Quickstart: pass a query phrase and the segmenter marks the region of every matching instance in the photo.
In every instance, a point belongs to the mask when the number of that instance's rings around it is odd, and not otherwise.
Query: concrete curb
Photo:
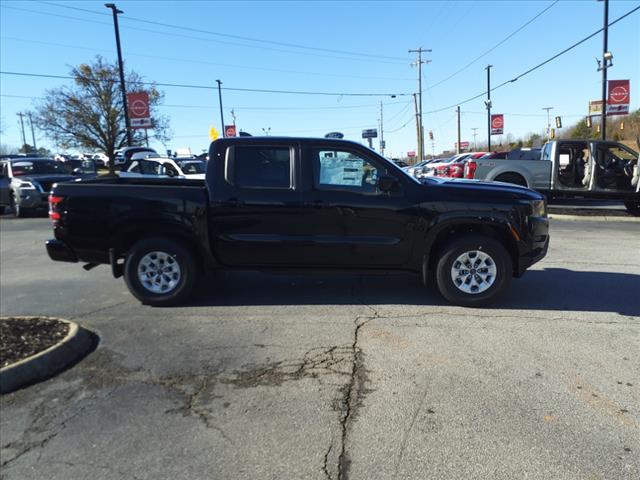
[[[5,394],[46,379],[62,371],[69,366],[74,364],[94,349],[95,343],[93,334],[74,322],[56,318],[54,319],[69,324],[69,331],[65,338],[56,344],[38,353],[6,367],[0,369],[0,394]],[[12,317],[16,318],[33,318],[31,317]]]
[[[633,222],[640,223],[640,217],[624,216],[610,216],[602,215],[598,216],[588,215],[575,215],[553,214],[552,213],[548,215],[549,219],[565,220],[572,221],[602,222]]]

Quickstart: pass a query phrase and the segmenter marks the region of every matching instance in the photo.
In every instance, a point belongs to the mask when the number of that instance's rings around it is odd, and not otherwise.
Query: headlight
[[[544,217],[547,215],[546,208],[546,202],[543,200],[537,200],[539,201],[534,201],[532,205],[532,215],[536,217]]]
[[[16,185],[18,187],[22,189],[36,189],[36,188],[32,182],[21,180],[17,180]]]

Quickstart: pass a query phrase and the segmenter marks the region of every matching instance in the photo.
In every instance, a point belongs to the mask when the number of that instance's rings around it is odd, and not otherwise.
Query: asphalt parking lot
[[[104,265],[86,273],[79,265],[49,262],[42,243],[50,236],[49,220],[42,218],[16,219],[0,218],[0,309],[3,315],[51,315],[73,320],[99,334],[99,348],[73,368],[45,382],[1,397],[1,476],[7,479],[288,479],[436,479],[440,478],[635,479],[640,478],[640,222],[551,220],[551,244],[548,256],[512,285],[506,299],[491,309],[468,309],[448,306],[434,290],[424,289],[416,277],[405,275],[272,275],[239,272],[211,275],[190,306],[166,309],[140,306]]]

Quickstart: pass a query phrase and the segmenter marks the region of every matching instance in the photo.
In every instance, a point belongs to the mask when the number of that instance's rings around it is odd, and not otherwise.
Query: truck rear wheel
[[[634,216],[640,216],[640,200],[628,200],[624,202],[625,207],[630,214]]]
[[[522,186],[527,187],[527,184],[524,178],[518,174],[509,173],[505,173],[497,176],[494,180],[500,182],[509,183]]]
[[[497,241],[491,238],[479,235],[466,235],[455,240],[442,250],[436,266],[436,279],[439,291],[451,304],[470,307],[484,306],[493,302],[506,290],[510,283],[513,272],[511,257],[506,249]]]
[[[157,238],[150,238],[139,241],[127,253],[124,271],[125,282],[131,293],[144,304],[155,306],[167,306],[179,304],[187,299],[195,287],[198,272],[194,256],[188,249],[178,242],[169,239]]]

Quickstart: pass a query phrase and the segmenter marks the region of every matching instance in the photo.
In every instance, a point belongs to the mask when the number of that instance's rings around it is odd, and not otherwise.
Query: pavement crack
[[[338,471],[337,480],[348,480],[351,464],[351,460],[347,448],[348,438],[351,426],[364,397],[368,391],[366,388],[367,377],[366,370],[364,366],[364,353],[359,345],[359,335],[362,328],[373,319],[378,318],[376,311],[376,316],[368,317],[357,317],[355,320],[354,338],[351,347],[352,362],[349,382],[343,387],[342,412],[339,421],[340,421],[341,433],[340,452],[338,456]]]
[[[69,317],[70,320],[74,320],[88,316],[97,313],[116,307],[125,304],[129,302],[127,301],[123,301],[105,306],[85,312],[79,314],[74,316]]]

